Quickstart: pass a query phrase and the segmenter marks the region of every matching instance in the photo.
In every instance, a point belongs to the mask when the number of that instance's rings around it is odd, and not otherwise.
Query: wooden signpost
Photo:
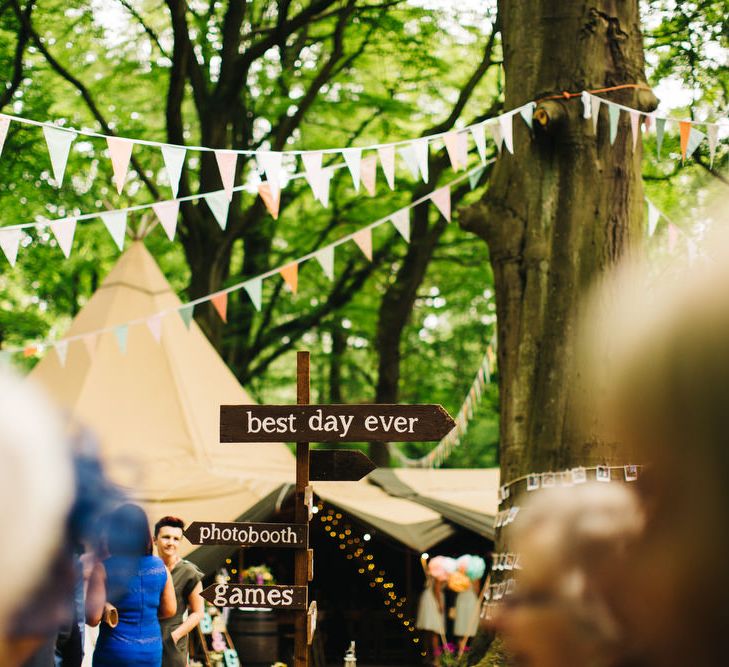
[[[273,405],[264,406],[236,405],[220,405],[220,443],[296,442],[295,524],[194,522],[184,533],[193,544],[279,547],[294,549],[294,586],[224,584],[212,585],[201,592],[202,597],[219,607],[267,607],[294,611],[295,630],[294,667],[308,667],[308,649],[316,630],[317,608],[315,601],[308,602],[308,583],[313,577],[313,550],[308,547],[308,523],[312,518],[313,495],[310,481],[358,481],[376,467],[365,454],[357,450],[310,450],[309,442],[438,441],[455,426],[455,422],[440,405],[310,405],[310,352],[297,352],[297,406]]]

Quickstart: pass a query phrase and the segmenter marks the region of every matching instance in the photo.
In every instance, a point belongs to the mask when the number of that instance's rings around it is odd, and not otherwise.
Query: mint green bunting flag
[[[655,121],[656,133],[656,137],[657,155],[660,159],[661,154],[661,150],[663,142],[666,122],[666,118],[656,118]]]
[[[469,174],[469,183],[471,191],[473,191],[477,185],[481,177],[485,170],[485,167],[482,167]]]
[[[617,133],[620,116],[620,108],[613,104],[609,103],[608,106],[609,111],[610,131],[610,144],[613,145],[617,136]]]
[[[193,316],[194,309],[194,305],[185,305],[178,310],[178,312],[185,325],[185,327],[189,330]]]
[[[115,327],[113,331],[120,349],[123,354],[126,354],[127,349],[128,329],[128,325],[125,324]]]

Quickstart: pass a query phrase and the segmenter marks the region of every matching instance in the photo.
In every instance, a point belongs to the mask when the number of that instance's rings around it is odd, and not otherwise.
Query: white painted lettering
[[[247,428],[249,433],[258,433],[261,429],[261,420],[253,415],[250,411],[247,411],[248,424]]]
[[[348,417],[340,414],[340,419],[342,423],[343,433],[342,431],[342,436],[345,438],[349,430],[354,419],[353,414]]]
[[[227,601],[225,597],[225,594],[227,590],[227,585],[223,584],[218,584],[215,588],[215,597],[213,603],[216,606],[222,606],[226,605]]]
[[[394,422],[394,426],[395,430],[399,433],[404,433],[407,429],[407,418],[398,415]]]
[[[246,588],[245,591],[245,605],[252,605],[265,606],[266,596],[264,590],[261,588]]]
[[[271,606],[276,606],[280,604],[281,598],[281,591],[278,589],[270,589],[267,594],[268,604]]]
[[[390,417],[380,416],[380,421],[384,430],[389,431],[391,427],[394,420],[394,417]]]
[[[322,409],[317,409],[314,414],[309,417],[309,427],[311,430],[322,431]]]
[[[282,604],[287,606],[293,604],[293,589],[284,589],[282,592]]]
[[[377,417],[372,415],[366,417],[365,422],[365,428],[369,431],[373,431],[377,430]]]
[[[207,526],[204,526],[200,528],[200,537],[201,541],[203,541],[209,539],[210,535],[209,536],[210,530]]]
[[[262,427],[265,433],[273,433],[275,430],[275,419],[272,417],[265,417],[262,421]]]
[[[414,433],[414,425],[419,419],[420,418],[415,418],[411,417],[410,419],[409,417],[409,433]]]
[[[232,589],[228,604],[231,606],[239,606],[243,604],[243,595],[241,589]]]

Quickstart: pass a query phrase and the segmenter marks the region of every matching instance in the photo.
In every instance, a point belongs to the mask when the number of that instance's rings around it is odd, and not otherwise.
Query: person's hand
[[[179,628],[172,631],[170,636],[174,643],[177,644],[177,643],[182,637],[181,633],[179,632]]]

